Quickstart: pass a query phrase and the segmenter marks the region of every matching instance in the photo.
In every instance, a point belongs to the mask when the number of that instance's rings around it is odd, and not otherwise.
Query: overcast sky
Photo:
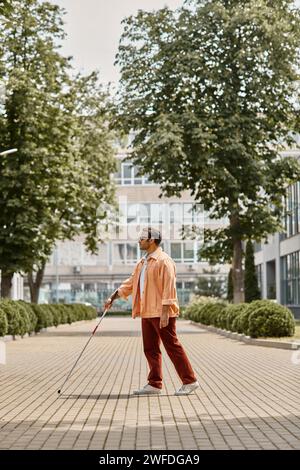
[[[64,43],[62,51],[65,55],[70,55],[74,57],[73,64],[76,69],[85,72],[89,72],[96,69],[100,71],[100,78],[103,83],[112,82],[116,84],[119,77],[117,67],[113,65],[118,47],[118,43],[122,32],[121,20],[137,12],[139,8],[148,11],[161,8],[167,6],[174,9],[183,4],[183,0],[49,0],[66,9],[65,22],[65,27],[68,37]],[[300,7],[300,0],[295,0],[296,4]]]
[[[78,70],[89,72],[96,69],[100,71],[100,77],[102,82],[106,83],[110,81],[116,83],[119,77],[117,68],[113,65],[118,47],[118,43],[122,32],[122,27],[121,23],[122,19],[136,13],[138,9],[148,10],[159,9],[166,5],[174,9],[183,4],[183,0],[50,0],[62,7],[66,10],[65,21],[65,27],[68,37],[63,46],[62,52],[66,55],[70,55],[74,57],[73,65]]]

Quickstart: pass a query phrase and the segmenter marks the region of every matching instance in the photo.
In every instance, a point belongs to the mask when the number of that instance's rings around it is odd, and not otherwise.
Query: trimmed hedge
[[[239,333],[244,333],[248,335],[249,323],[250,314],[257,308],[264,305],[275,305],[274,303],[269,301],[270,300],[257,300],[249,303],[245,303],[246,306],[241,313],[237,316],[233,322],[232,326],[233,330]]]
[[[206,325],[214,325],[218,327],[223,312],[226,306],[222,303],[208,303],[202,306],[198,317],[200,322]]]
[[[6,335],[8,330],[8,323],[7,318],[5,313],[1,307],[0,305],[0,337]]]
[[[1,307],[5,314],[8,322],[8,327],[7,334],[14,336],[19,335],[23,336],[28,331],[29,327],[29,319],[27,314],[22,311],[17,303],[10,300],[2,300],[1,303]]]
[[[224,329],[228,330],[229,331],[235,331],[233,325],[236,318],[244,312],[247,308],[247,304],[243,303],[244,304],[232,304],[228,305],[225,312],[226,318],[226,325]]]
[[[96,318],[97,312],[95,308],[81,304],[30,304],[23,301],[14,301],[5,299],[0,301],[0,337],[7,334],[15,336],[18,335],[24,336],[25,333],[39,332],[41,329],[66,323],[70,324],[75,321],[86,320],[90,320]]]
[[[201,296],[194,296],[192,300],[189,305],[187,305],[183,313],[183,318],[185,318],[198,322],[200,322],[201,320],[202,324],[205,320],[205,315],[201,318],[201,313],[202,307],[203,307],[207,305],[216,304],[219,300],[213,297]]]
[[[29,328],[27,332],[30,334],[35,331],[36,326],[37,322],[37,318],[31,304],[25,302],[25,301],[20,300],[15,302],[18,303],[21,310],[26,310],[29,320]]]
[[[214,300],[204,301],[195,297],[192,302],[187,306],[184,316],[186,318],[206,325],[210,325],[248,335],[252,337],[272,337],[293,336],[295,329],[295,321],[292,312],[286,307],[277,304],[269,300],[259,300],[248,303],[229,305],[222,301]]]
[[[279,304],[268,305],[264,304],[254,309],[249,316],[249,324],[247,332],[251,337],[276,337],[293,336],[295,332],[295,321],[291,311],[287,308]]]

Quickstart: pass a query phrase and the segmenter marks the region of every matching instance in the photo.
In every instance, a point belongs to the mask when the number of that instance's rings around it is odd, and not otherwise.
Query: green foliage
[[[207,325],[213,325],[219,327],[219,321],[220,315],[223,311],[225,307],[224,304],[220,303],[209,303],[202,307],[198,317],[200,322]]]
[[[53,320],[53,326],[57,326],[63,323],[63,320],[60,307],[59,305],[47,305],[47,307],[51,312]]]
[[[247,335],[248,334],[249,322],[249,317],[252,312],[256,310],[255,309],[260,307],[264,305],[269,305],[271,301],[267,300],[258,300],[244,305],[247,305],[247,308],[245,308],[241,309],[241,313],[235,317],[235,318],[232,323],[232,330],[239,333],[243,333]]]
[[[214,325],[222,328],[223,322],[223,312],[226,306],[225,302],[223,302],[216,298],[203,296],[201,297],[195,296],[191,303],[187,306],[185,310],[184,317],[194,321],[209,325]]]
[[[185,318],[207,325],[212,325],[216,327],[245,334],[255,338],[258,337],[272,337],[293,336],[295,329],[295,321],[290,310],[282,306],[268,300],[261,300],[248,303],[229,305],[223,302],[211,300],[194,298],[192,302],[186,307],[185,314]]]
[[[226,316],[226,324],[225,328],[229,331],[235,331],[233,324],[236,318],[240,315],[246,310],[247,306],[247,304],[243,303],[242,304],[238,304],[230,305],[227,306],[225,314]]]
[[[36,322],[35,332],[39,332],[42,329],[54,325],[54,320],[52,310],[50,306],[45,304],[38,305],[36,304],[31,304],[37,318],[37,324]]]
[[[20,334],[22,337],[25,333],[38,332],[42,329],[51,326],[57,326],[63,323],[71,323],[75,321],[86,320],[91,320],[97,317],[96,309],[92,307],[80,304],[64,305],[66,304],[30,304],[23,301],[0,300],[0,336],[7,334],[15,336]]]
[[[218,275],[221,269],[216,269],[212,267],[209,269],[203,269],[203,275],[199,275],[196,286],[197,295],[206,296],[219,297],[223,297],[226,291],[222,277]]]
[[[190,190],[198,203],[202,203],[213,219],[228,218],[228,227],[205,231],[205,241],[199,254],[213,261],[238,259],[234,279],[234,298],[236,302],[242,281],[242,257],[238,256],[242,240],[263,239],[280,229],[283,200],[288,185],[300,179],[300,166],[296,159],[279,154],[285,145],[295,145],[295,133],[299,132],[300,123],[298,110],[300,99],[299,76],[300,10],[293,7],[293,0],[274,2],[261,0],[258,5],[256,0],[211,0],[203,1],[191,0],[175,12],[166,7],[156,12],[140,12],[124,20],[124,32],[120,42],[117,60],[121,70],[121,81],[118,97],[118,122],[125,132],[136,131],[132,146],[132,160],[155,182],[160,184],[162,196],[180,196],[182,190]]]
[[[115,168],[113,144],[113,135],[107,124],[110,118],[110,104],[109,93],[100,85],[97,73],[72,78],[69,60],[60,54],[59,43],[64,37],[62,10],[50,2],[41,2],[37,0],[10,0],[11,9],[5,11],[0,24],[0,77],[6,91],[0,109],[0,149],[19,148],[16,154],[0,157],[0,267],[3,273],[40,271],[49,257],[57,239],[71,239],[79,233],[86,234],[85,241],[88,251],[97,252],[97,243],[103,239],[98,226],[106,227],[107,214],[103,209],[113,201],[114,190],[109,177]]]
[[[5,336],[7,333],[8,329],[8,325],[7,318],[5,312],[1,307],[1,303],[0,305],[0,337]]]
[[[186,306],[184,313],[184,317],[193,321],[201,321],[197,318],[199,318],[200,312],[203,306],[204,306],[208,303],[216,303],[218,299],[212,298],[213,297],[199,296],[194,296],[190,303]]]
[[[245,302],[251,302],[257,300],[261,298],[258,283],[255,267],[254,258],[254,254],[253,245],[251,241],[252,240],[248,240],[246,245],[245,264]]]
[[[36,332],[40,331],[42,328],[46,328],[48,326],[57,326],[60,324],[72,323],[72,322],[84,320],[91,320],[97,317],[97,313],[95,307],[86,306],[82,304],[41,304],[39,305],[35,304],[31,304],[38,318],[38,324],[37,322]]]
[[[12,6],[10,0],[1,0],[0,3],[0,15],[4,15],[10,12],[12,8]]]
[[[29,327],[27,332],[30,334],[31,333],[35,331],[37,323],[37,317],[32,307],[32,305],[24,301],[20,300],[18,301],[16,301],[22,309],[25,309],[27,313],[29,321]]]
[[[215,316],[214,321],[214,325],[219,328],[224,329],[228,328],[227,327],[227,318],[226,309],[227,305],[225,303],[223,304],[217,304],[221,306],[219,306],[219,310]]]
[[[7,333],[9,335],[15,336],[20,334],[24,335],[26,331],[26,318],[20,314],[22,313],[16,304],[12,301],[8,300],[2,300],[0,304],[2,310],[5,314],[7,319],[8,324],[8,328]]]
[[[287,308],[277,304],[270,302],[269,305],[265,304],[255,309],[249,316],[249,324],[247,332],[251,337],[276,337],[293,336],[295,329],[295,321],[291,311]]]
[[[129,310],[119,310],[121,311],[110,310],[108,313],[108,315],[113,317],[114,316],[131,316],[132,314],[133,313]],[[180,311],[182,319],[183,318],[185,318],[185,309],[184,307],[180,307]]]

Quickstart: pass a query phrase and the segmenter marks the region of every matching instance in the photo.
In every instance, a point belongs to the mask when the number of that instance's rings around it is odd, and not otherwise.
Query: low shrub
[[[46,328],[53,325],[54,324],[53,315],[50,308],[49,310],[49,304],[31,304],[32,307],[37,318],[37,324],[36,322],[35,332],[39,332],[41,329]]]
[[[292,312],[287,308],[277,304],[269,300],[258,300],[248,303],[229,305],[224,302],[217,299],[209,299],[209,301],[197,297],[185,308],[185,318],[207,325],[212,325],[216,327],[249,335],[252,337],[272,337],[293,336],[295,329],[295,321]]]
[[[247,334],[254,338],[259,337],[276,337],[293,336],[295,329],[295,321],[292,312],[284,306],[273,303],[269,303],[269,305],[265,304],[255,309],[249,316]]]
[[[29,332],[30,328],[30,322],[29,317],[26,310],[22,307],[15,301],[5,299],[1,301],[1,308],[4,312],[6,316],[8,325],[7,334],[14,336],[19,335],[24,336],[25,333]]]
[[[35,331],[36,326],[37,322],[37,317],[32,307],[32,304],[30,304],[22,300],[16,301],[21,307],[26,310],[28,315],[29,321],[29,326],[28,333],[30,334]]]
[[[7,334],[8,330],[8,323],[6,315],[3,309],[1,307],[1,303],[0,305],[0,337],[4,336]]]
[[[225,305],[224,304],[220,302],[216,303],[211,303],[209,302],[202,307],[199,316],[199,321],[205,325],[209,325],[218,326],[218,319],[219,315],[221,315],[223,310],[225,309]]]
[[[196,322],[200,322],[201,312],[203,307],[208,304],[214,304],[218,302],[218,299],[214,298],[215,297],[198,296],[194,296],[189,304],[186,306],[183,317],[187,319],[189,319]]]
[[[249,318],[250,314],[258,308],[264,305],[274,304],[271,301],[267,300],[257,300],[249,303],[245,303],[246,307],[246,308],[242,309],[239,315],[237,315],[232,324],[233,328],[233,331],[240,333],[244,333],[244,334],[248,335],[249,323]]]
[[[227,306],[224,313],[226,317],[226,324],[225,329],[229,331],[236,331],[233,326],[234,321],[238,316],[244,312],[247,307],[247,304],[243,303],[239,303],[241,304],[231,304]]]

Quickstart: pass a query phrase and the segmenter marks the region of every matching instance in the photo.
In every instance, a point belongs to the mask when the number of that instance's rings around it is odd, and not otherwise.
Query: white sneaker
[[[147,384],[141,389],[133,391],[133,394],[136,395],[151,395],[160,394],[162,390],[156,387],[151,386],[150,384]]]
[[[175,392],[175,395],[187,395],[191,393],[199,387],[199,385],[198,381],[195,381],[195,382],[188,384],[184,384],[179,390]]]

